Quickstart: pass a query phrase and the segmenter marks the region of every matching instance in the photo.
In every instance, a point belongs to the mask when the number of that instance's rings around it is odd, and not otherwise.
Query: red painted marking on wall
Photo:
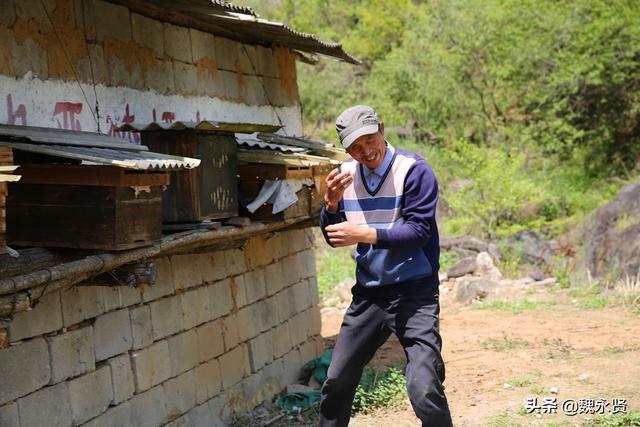
[[[131,114],[128,102],[125,106],[124,116],[120,119],[119,115],[112,118],[109,114],[106,118],[106,122],[109,127],[107,134],[110,136],[121,139],[127,140],[134,143],[141,143],[141,138],[139,132],[117,131],[120,126],[119,121],[123,124],[132,123],[135,121],[135,115]]]
[[[152,122],[157,122],[157,115],[156,110],[157,109],[153,108],[152,113]]]
[[[63,122],[61,125],[60,120],[56,119],[58,124],[58,127],[64,129],[69,129],[77,131],[82,131],[81,126],[79,120],[75,117],[82,112],[83,104],[81,103],[63,102],[56,102],[53,115],[56,116],[62,113]]]
[[[23,126],[27,126],[27,112],[26,108],[24,104],[19,104],[14,112],[13,105],[12,94],[8,94],[6,99],[7,101],[7,105],[8,117],[7,124],[12,125],[16,125],[16,119],[20,119]]]
[[[166,111],[162,113],[161,118],[163,122],[168,123],[172,123],[175,119],[175,114],[174,112],[170,112]]]
[[[200,112],[198,110],[196,113],[196,121],[198,124],[201,120]]]

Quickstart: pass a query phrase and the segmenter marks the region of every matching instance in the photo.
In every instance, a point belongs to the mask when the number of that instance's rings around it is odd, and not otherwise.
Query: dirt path
[[[586,419],[595,417],[586,413],[568,416],[561,409],[562,402],[569,399],[605,399],[609,405],[605,413],[612,409],[613,399],[626,399],[628,410],[640,411],[640,318],[623,307],[592,309],[581,308],[583,299],[571,297],[568,291],[555,289],[530,289],[509,295],[507,303],[496,309],[480,309],[455,302],[451,288],[444,287],[441,297],[441,329],[444,345],[443,352],[447,371],[446,390],[456,426],[560,426],[582,425]],[[350,425],[355,427],[374,426],[419,426],[407,400],[401,408],[356,417]],[[404,364],[404,353],[395,339],[390,339],[378,352],[370,366],[380,368]],[[342,320],[342,309],[324,309],[323,314],[323,335],[328,346],[332,345]],[[537,398],[540,405],[545,397],[557,398],[558,414],[526,414],[525,403],[528,397]]]

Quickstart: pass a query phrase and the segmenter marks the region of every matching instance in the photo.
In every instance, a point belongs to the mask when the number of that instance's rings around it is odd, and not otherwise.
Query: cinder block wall
[[[208,426],[227,425],[237,416],[276,394],[287,385],[296,382],[303,363],[321,353],[320,317],[311,229],[275,233],[253,238],[240,249],[157,258],[158,280],[154,286],[142,288],[95,286],[78,286],[49,294],[31,311],[17,314],[2,332],[8,338],[5,347],[0,349],[0,427],[51,426]]]

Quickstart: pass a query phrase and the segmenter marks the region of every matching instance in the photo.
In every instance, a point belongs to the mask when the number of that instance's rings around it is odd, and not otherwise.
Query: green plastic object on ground
[[[320,399],[320,389],[315,390],[296,392],[287,394],[281,397],[276,401],[276,405],[280,408],[286,410],[291,413],[298,413],[306,411],[315,405]],[[332,353],[332,349],[327,349],[321,357],[311,360],[302,367],[306,379],[313,375],[318,382],[323,384],[327,377],[327,371],[331,361]]]

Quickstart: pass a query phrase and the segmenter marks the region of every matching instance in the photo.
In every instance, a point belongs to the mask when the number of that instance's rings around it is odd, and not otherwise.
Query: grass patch
[[[513,378],[505,382],[511,385],[520,388],[528,386],[534,383],[535,380],[541,376],[541,371],[537,368],[531,370],[528,375],[521,377]]]
[[[617,414],[610,414],[598,417],[592,420],[588,421],[583,425],[586,427],[640,427],[640,413],[638,412],[632,411],[626,414],[619,413]]]
[[[536,310],[542,308],[546,308],[558,304],[553,301],[536,301],[522,300],[520,301],[495,301],[486,303],[482,302],[473,306],[477,309],[507,311],[513,314],[519,314],[525,311]]]
[[[402,369],[397,367],[393,367],[388,370],[383,372],[373,370],[365,373],[362,378],[355,395],[352,408],[352,414],[360,413],[365,414],[377,409],[399,406],[403,402],[406,391],[406,379]]]
[[[605,308],[610,305],[610,301],[608,297],[603,295],[596,295],[583,300],[578,303],[579,308],[584,309],[600,309]]]
[[[545,338],[542,344],[550,350],[545,354],[545,359],[565,359],[569,357],[573,348],[570,344],[565,343],[561,338],[555,338],[551,340]]]
[[[640,343],[635,343],[631,344],[629,343],[625,343],[621,346],[605,346],[601,353],[610,354],[616,354],[628,352],[639,351],[640,349]]]
[[[481,347],[486,350],[499,351],[503,352],[531,347],[531,343],[525,340],[517,338],[512,338],[504,335],[500,338],[490,337],[480,343]]]
[[[582,286],[577,286],[571,287],[568,293],[569,296],[575,298],[584,298],[591,297],[599,295],[602,291],[601,286],[597,285],[588,286],[584,285]]]
[[[440,271],[445,272],[449,270],[455,263],[459,261],[460,257],[456,252],[452,251],[441,251],[439,260],[440,266]]]
[[[340,248],[325,252],[317,261],[317,272],[319,296],[324,297],[329,295],[338,283],[349,277],[353,277],[355,273],[355,262],[351,257],[351,249],[347,248]]]

